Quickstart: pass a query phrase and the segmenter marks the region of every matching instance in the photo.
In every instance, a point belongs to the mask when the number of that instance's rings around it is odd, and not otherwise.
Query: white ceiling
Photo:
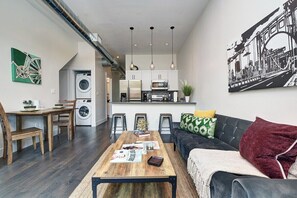
[[[154,54],[171,54],[171,26],[175,26],[174,33],[174,53],[177,53],[190,33],[199,16],[203,11],[209,0],[83,0],[63,0],[85,25],[91,31],[99,34],[102,39],[102,45],[115,57],[120,55],[119,63],[124,65],[124,54],[131,54],[131,43],[130,27],[134,26],[133,36],[134,44],[138,44],[133,49],[135,54],[150,54],[150,38],[151,33],[149,27],[154,25],[153,40],[153,50]],[[167,47],[164,43],[168,43]]]

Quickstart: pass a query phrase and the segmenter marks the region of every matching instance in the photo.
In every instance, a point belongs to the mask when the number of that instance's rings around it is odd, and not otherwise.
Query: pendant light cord
[[[130,27],[131,33],[131,65],[133,65],[133,33],[134,27]]]
[[[150,27],[151,31],[151,64],[153,64],[153,31],[154,27]]]
[[[173,56],[173,32],[174,26],[171,26],[170,28],[172,31],[172,62],[171,69],[174,69],[174,65]]]

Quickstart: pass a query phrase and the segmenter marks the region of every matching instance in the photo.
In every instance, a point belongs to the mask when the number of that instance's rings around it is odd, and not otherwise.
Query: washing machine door
[[[85,93],[90,91],[91,87],[90,77],[86,75],[82,75],[84,76],[80,76],[77,81],[77,87],[80,92]]]
[[[86,104],[82,104],[78,109],[78,114],[77,114],[79,118],[80,119],[84,120],[89,119],[91,115],[91,111],[90,106]]]

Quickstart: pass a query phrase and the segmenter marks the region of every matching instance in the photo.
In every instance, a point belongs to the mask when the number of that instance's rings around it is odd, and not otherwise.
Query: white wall
[[[92,126],[96,126],[106,121],[106,104],[105,81],[105,72],[100,62],[102,56],[97,52],[90,45],[85,42],[78,42],[78,52],[76,56],[70,61],[67,64],[62,70],[68,70],[68,74],[70,75],[67,89],[69,89],[69,93],[68,98],[75,98],[75,71],[91,71],[91,84],[92,90],[91,88],[92,96]]]
[[[153,60],[155,68],[155,70],[170,70],[170,68],[172,61],[172,55],[170,54],[155,54],[157,55],[153,55]],[[148,55],[133,55],[133,64],[137,66],[138,66],[139,70],[148,70],[150,69],[151,61],[151,56],[150,54]],[[125,56],[125,66],[126,70],[130,70],[131,60],[131,55],[127,54]],[[176,66],[176,56],[174,53],[173,58],[175,64]],[[177,64],[176,69],[178,69],[178,65]]]
[[[92,80],[94,80],[95,84],[95,94],[94,92],[95,98],[95,107],[93,110],[95,117],[93,117],[93,123],[95,123],[95,127],[96,126],[106,121],[107,117],[107,111],[106,113],[107,106],[107,102],[106,84],[106,73],[104,70],[100,61],[96,61],[95,68],[94,66],[94,71],[95,75],[92,76]],[[102,56],[97,52],[96,53],[96,60],[101,60]]]
[[[120,76],[121,76],[120,72],[116,71],[112,71],[112,98],[111,102],[116,102],[120,101],[119,92],[119,84]]]
[[[1,42],[0,51],[1,56],[0,63],[2,65],[1,72],[1,80],[0,82],[2,91],[5,87],[5,94],[1,94],[0,99],[6,110],[18,110],[21,104],[22,99],[40,99],[43,106],[51,107],[55,103],[58,98],[59,88],[59,69],[63,67],[77,52],[77,43],[74,39],[75,38],[73,31],[65,27],[61,28],[60,24],[52,19],[47,18],[47,16],[42,14],[43,10],[39,10],[31,4],[25,1],[10,0],[12,1],[0,1],[0,17],[1,29],[0,44]],[[11,57],[10,50],[12,47],[31,53],[41,58],[42,76],[42,85],[36,85],[12,82],[11,73]],[[51,95],[51,89],[55,89],[56,93]]]
[[[242,34],[246,30],[280,6],[285,1],[257,0],[226,0],[222,1],[218,0],[210,0],[209,4],[201,17],[197,22],[191,34],[179,52],[177,56],[179,68],[179,74],[181,79],[186,79],[194,85],[194,93],[192,99],[198,103],[196,108],[203,109],[216,109],[218,113],[250,120],[254,120],[256,115],[272,121],[292,124],[297,125],[296,118],[297,100],[297,87],[289,88],[279,88],[265,89],[235,93],[228,93],[228,70],[226,50],[227,45]]]
[[[0,22],[1,26],[0,33],[0,63],[1,67],[0,96],[0,100],[6,111],[19,110],[22,106],[22,99],[39,99],[42,106],[47,107],[51,107],[59,98],[59,69],[63,67],[77,52],[77,42],[78,38],[73,31],[69,28],[61,21],[42,3],[30,0],[25,1],[13,0],[7,1],[0,1]],[[42,76],[42,84],[40,85],[12,82],[11,73],[11,57],[10,50],[12,47],[31,53],[41,58]],[[25,120],[24,127],[33,126],[43,127],[43,120],[40,118],[36,118],[29,121]],[[0,137],[0,154],[3,147],[2,141],[2,131]],[[12,127],[15,128],[14,120],[11,116]],[[30,139],[25,145],[32,144]],[[51,94],[51,90],[55,90],[55,94]]]

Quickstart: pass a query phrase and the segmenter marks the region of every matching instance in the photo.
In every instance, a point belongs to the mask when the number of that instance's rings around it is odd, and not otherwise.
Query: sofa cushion
[[[216,111],[217,110],[197,110],[194,112],[194,116],[204,118],[214,118]]]
[[[269,122],[257,117],[255,122],[247,129],[246,133],[244,133],[240,142],[240,154],[256,167],[262,172],[271,178],[286,178],[288,171],[289,167],[294,163],[297,153],[297,145],[294,144],[297,137],[297,127],[288,125]]]
[[[223,115],[216,114],[215,116],[217,119],[216,125],[215,132],[214,136],[224,142],[238,149],[239,151],[239,145],[241,138],[243,134],[252,123],[253,122],[241,119]]]
[[[175,128],[171,130],[171,136],[178,149],[181,153],[182,156],[186,161],[188,157],[191,150],[195,148],[215,149],[222,150],[237,150],[237,149],[222,141],[216,138],[212,139],[207,138],[203,136],[191,133],[178,128]]]
[[[214,136],[215,126],[217,118],[201,118],[188,114],[182,114],[181,117],[180,128],[193,133],[198,134],[199,134],[208,138],[213,138]]]

